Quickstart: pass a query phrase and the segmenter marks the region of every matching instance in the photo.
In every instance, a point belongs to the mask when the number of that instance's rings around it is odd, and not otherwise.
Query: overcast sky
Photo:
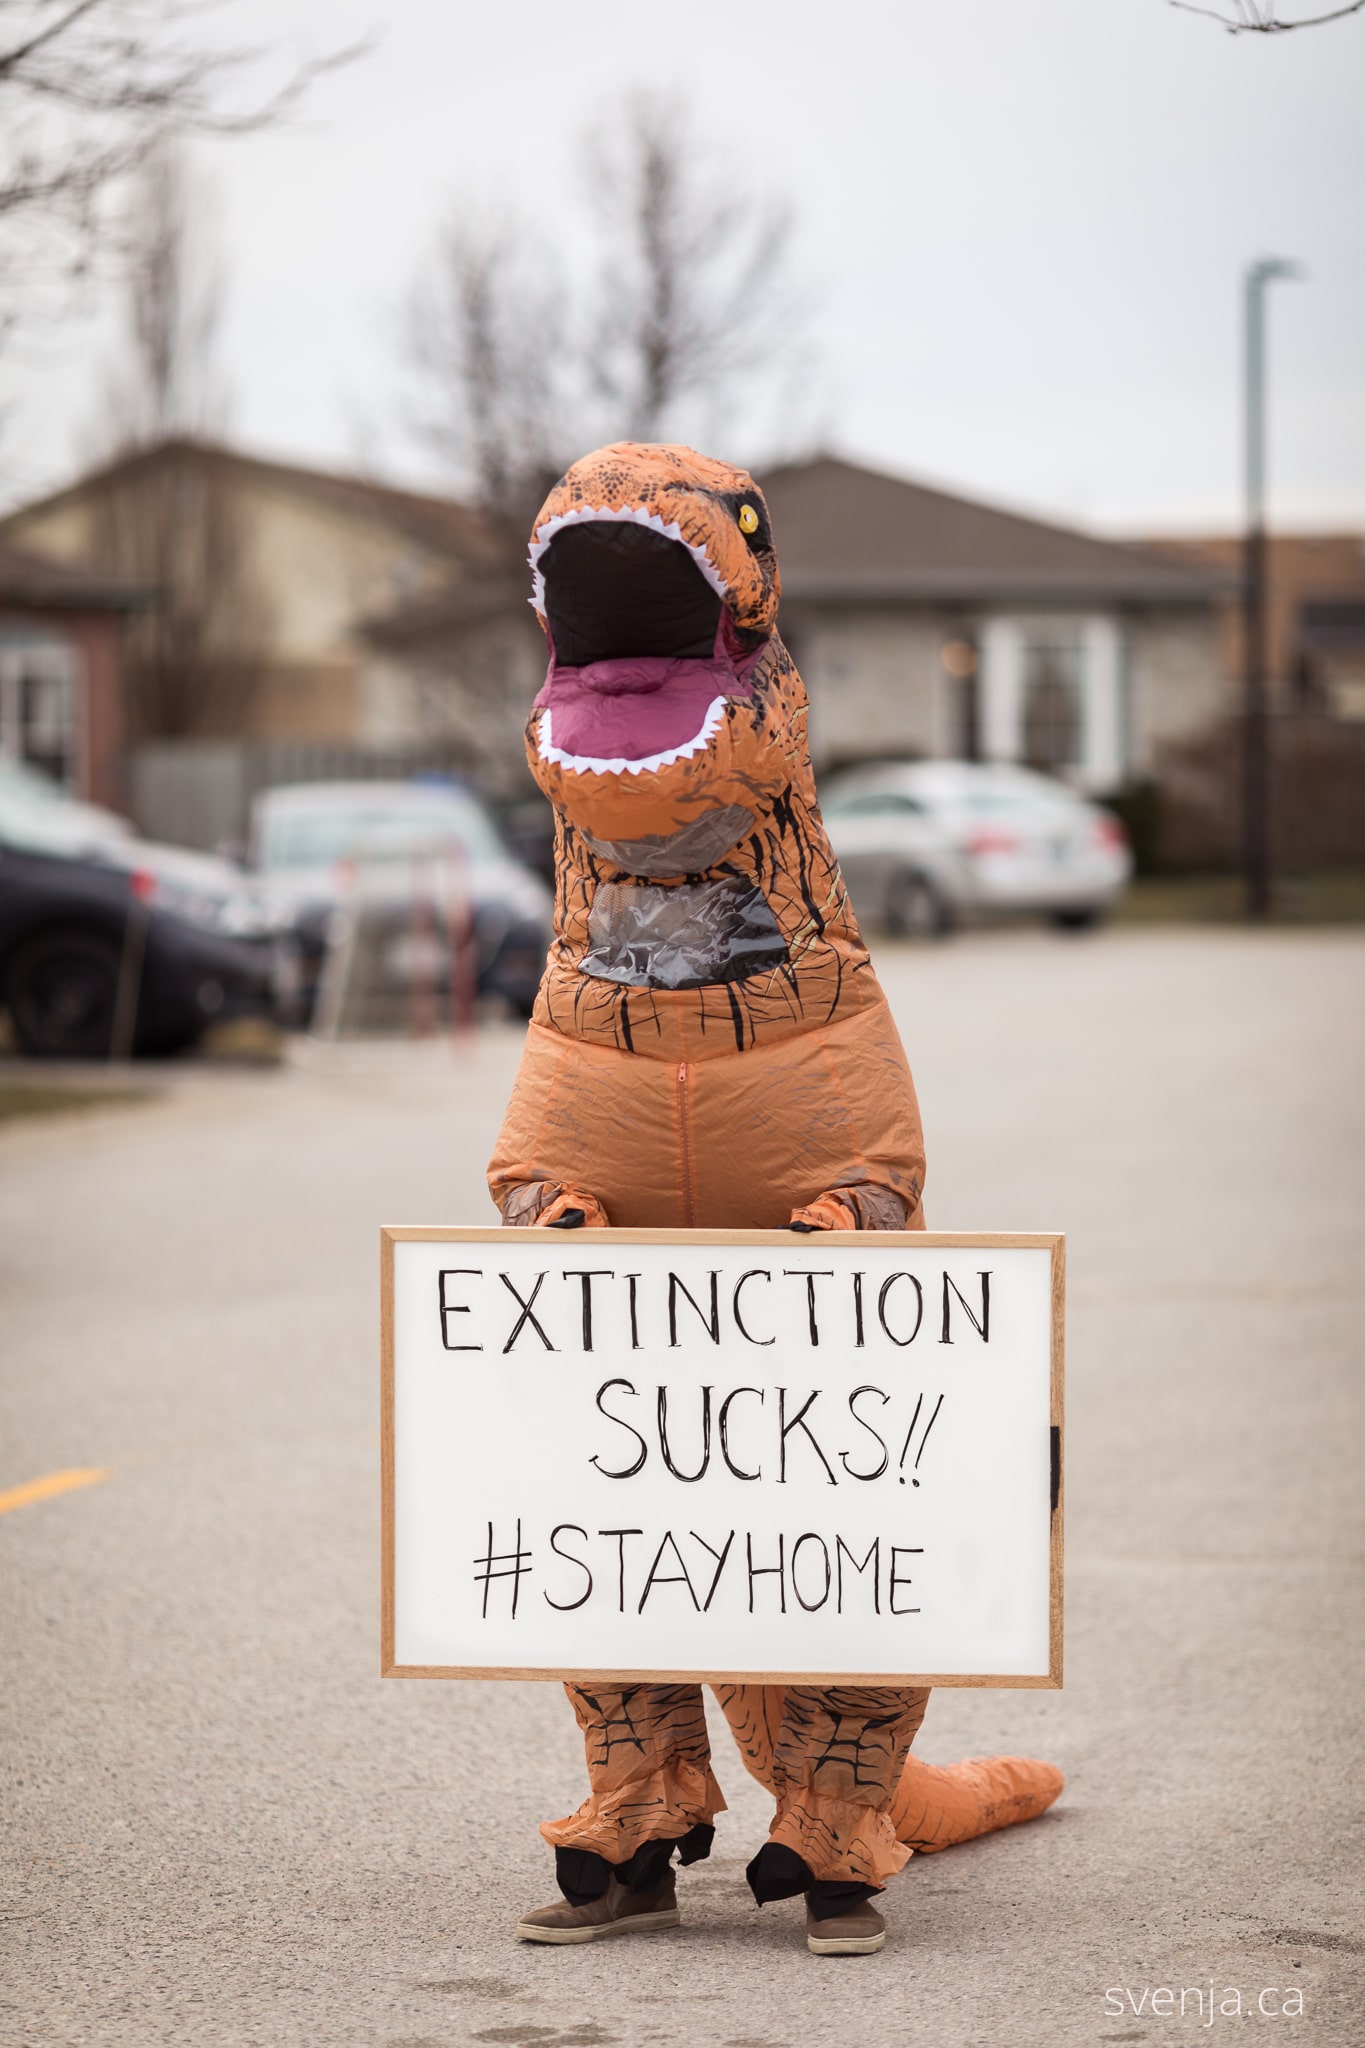
[[[819,370],[802,412],[802,434],[878,465],[1104,529],[1197,529],[1234,523],[1239,507],[1239,276],[1248,259],[1267,252],[1299,259],[1308,277],[1272,292],[1272,505],[1285,525],[1365,525],[1365,16],[1280,38],[1233,37],[1158,0],[812,0],[460,4],[460,0],[234,0],[244,38],[288,36],[313,49],[375,25],[376,52],[317,88],[304,124],[206,151],[232,289],[225,343],[236,438],[259,451],[335,467],[399,462],[420,479],[422,453],[400,441],[399,309],[440,219],[456,202],[514,201],[573,246],[583,128],[607,122],[634,86],[681,88],[695,106],[722,175],[785,195],[796,209],[801,279],[814,304]],[[6,496],[61,481],[87,446],[108,322],[95,318],[11,353],[4,368]],[[750,452],[758,423],[737,422],[722,455]]]

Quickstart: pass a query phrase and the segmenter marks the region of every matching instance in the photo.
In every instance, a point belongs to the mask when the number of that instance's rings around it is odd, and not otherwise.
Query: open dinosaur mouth
[[[549,520],[538,530],[531,551],[536,606],[546,617],[552,656],[547,682],[535,702],[541,713],[537,745],[542,758],[577,772],[647,772],[670,766],[705,747],[723,720],[726,697],[751,694],[737,673],[725,630],[725,585],[704,548],[686,542],[677,526],[640,507],[618,509],[581,508]]]

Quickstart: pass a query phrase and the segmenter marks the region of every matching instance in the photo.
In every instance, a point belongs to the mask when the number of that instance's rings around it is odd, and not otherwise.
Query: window
[[[74,651],[64,640],[0,641],[0,754],[35,767],[66,788],[74,784],[77,771],[77,728],[78,684]]]
[[[1027,636],[1023,649],[1023,758],[1027,765],[1047,774],[1080,766],[1085,757],[1084,708],[1084,648],[1080,635]]]
[[[1101,613],[997,616],[983,620],[978,635],[982,664],[982,733],[986,758],[996,763],[1017,763],[1085,791],[1112,791],[1123,778],[1127,751],[1125,736],[1125,639],[1120,618]]]

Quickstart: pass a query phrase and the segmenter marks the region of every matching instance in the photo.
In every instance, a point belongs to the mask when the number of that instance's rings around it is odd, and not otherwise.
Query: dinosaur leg
[[[715,1688],[748,1770],[774,1793],[778,1805],[768,1840],[748,1868],[749,1882],[760,1903],[805,1892],[816,1903],[841,1907],[877,1891],[908,1859],[908,1850],[897,1840],[889,1809],[908,1748],[923,1716],[929,1693],[922,1688],[740,1686]]]
[[[774,1774],[774,1759],[786,1691],[785,1685],[715,1685],[712,1691],[725,1716],[747,1772],[776,1795],[777,1786]]]
[[[1014,1757],[975,1758],[947,1766],[930,1765],[909,1752],[889,1807],[897,1841],[914,1852],[930,1853],[1042,1814],[1056,1800],[1064,1786],[1063,1773],[1046,1762]],[[774,1760],[786,1689],[778,1686],[720,1686],[712,1688],[725,1714],[746,1769],[772,1792],[777,1792]]]
[[[583,1732],[590,1785],[590,1795],[570,1817],[542,1824],[541,1834],[556,1850],[557,1877],[565,1897],[575,1906],[604,1896],[613,1878],[634,1892],[647,1890],[661,1882],[676,1849],[685,1864],[709,1855],[714,1817],[725,1805],[711,1768],[701,1689],[687,1685],[588,1688],[566,1683],[565,1690]]]

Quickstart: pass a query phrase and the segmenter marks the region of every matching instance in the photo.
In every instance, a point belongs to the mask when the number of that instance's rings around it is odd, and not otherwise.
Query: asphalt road
[[[684,1933],[581,1949],[526,1949],[510,1937],[514,1918],[553,1893],[535,1823],[581,1796],[577,1735],[555,1686],[382,1682],[377,1675],[376,1231],[380,1222],[484,1220],[482,1169],[516,1062],[516,1032],[489,1035],[474,1056],[421,1046],[278,1073],[177,1072],[159,1100],[0,1132],[1,1491],[73,1467],[110,1476],[2,1514],[4,1902],[0,2042],[8,2044],[294,2044],[372,2048],[675,2043],[681,2048],[1234,2041],[1358,2045],[1365,2037],[1361,1896],[1362,1672],[1360,1435],[1365,949],[1360,935],[1170,932],[1073,941],[1020,933],[889,952],[882,964],[916,1071],[929,1133],[928,1215],[937,1228],[1066,1228],[1070,1266],[1067,1685],[1062,1693],[939,1691],[920,1742],[930,1759],[1015,1748],[1060,1762],[1069,1790],[1045,1820],[911,1865],[887,1895],[891,1940],[880,1958],[823,1963],[804,1954],[797,1904],[755,1911],[741,1869],[765,1830],[764,1801],[718,1733],[719,1770],[732,1802],[711,1861],[683,1877]]]

